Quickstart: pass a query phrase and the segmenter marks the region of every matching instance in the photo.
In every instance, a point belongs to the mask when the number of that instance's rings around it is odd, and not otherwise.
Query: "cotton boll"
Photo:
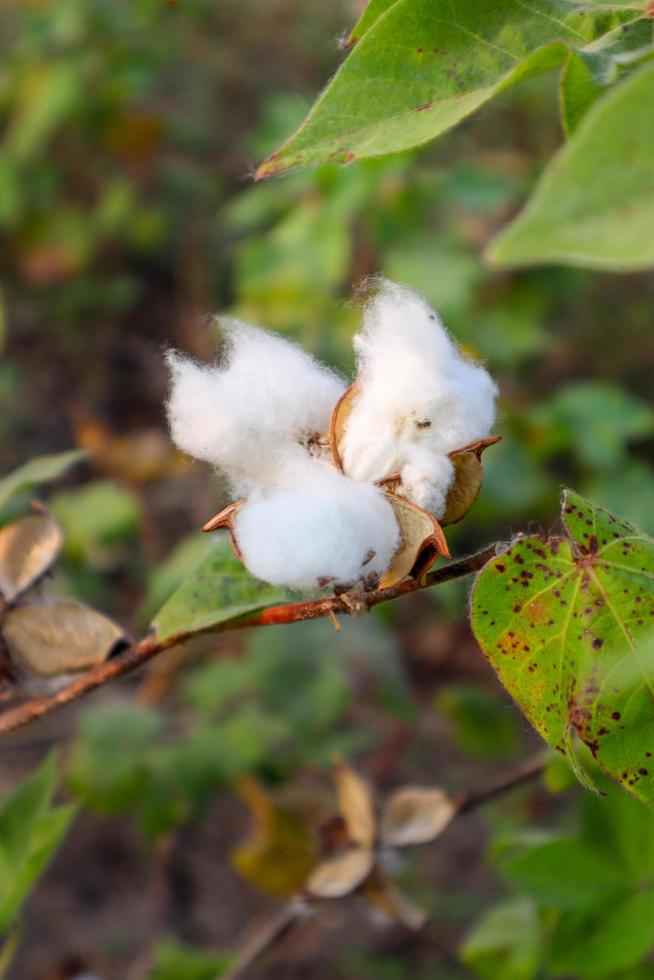
[[[406,462],[401,471],[402,488],[405,496],[440,519],[445,511],[448,492],[453,482],[455,473],[453,464],[447,455],[436,453],[421,445],[408,447],[406,454]]]
[[[307,455],[303,446],[313,435],[327,431],[332,408],[344,389],[343,380],[293,343],[275,334],[231,319],[221,321],[224,343],[221,361],[213,365],[202,365],[176,352],[168,352],[167,361],[171,374],[171,388],[167,406],[168,419],[173,440],[181,449],[222,469],[242,494],[258,486],[274,486],[279,469],[295,456]]]
[[[494,404],[498,389],[487,371],[462,355],[436,315],[422,299],[403,287],[382,280],[378,293],[365,308],[363,328],[354,340],[358,363],[357,390],[340,446],[345,471],[358,480],[377,480],[407,465],[409,447],[422,446],[441,455],[488,435],[495,418]]]
[[[255,497],[244,504],[236,515],[233,532],[245,565],[254,576],[270,583],[303,591],[326,587],[349,586],[371,575],[380,576],[388,567],[399,543],[399,530],[392,508],[382,493],[372,485],[356,483],[327,468],[330,475],[323,485],[309,479],[304,487],[286,488]]]

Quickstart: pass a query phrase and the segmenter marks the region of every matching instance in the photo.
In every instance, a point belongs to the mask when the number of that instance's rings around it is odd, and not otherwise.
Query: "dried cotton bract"
[[[462,355],[436,315],[422,299],[408,290],[387,281],[381,281],[379,291],[365,308],[363,329],[353,339],[358,361],[356,388],[339,446],[344,471],[356,480],[377,481],[394,472],[400,472],[404,494],[439,517],[443,514],[448,490],[455,474],[447,454],[464,445],[487,436],[494,422],[497,388],[487,371]]]

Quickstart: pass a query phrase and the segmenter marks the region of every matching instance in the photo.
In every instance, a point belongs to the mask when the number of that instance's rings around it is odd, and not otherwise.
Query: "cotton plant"
[[[205,531],[229,528],[235,553],[254,576],[270,583],[305,592],[329,587],[338,593],[392,586],[409,574],[422,575],[438,555],[450,555],[441,525],[458,521],[473,503],[482,480],[481,452],[498,438],[488,438],[495,419],[496,386],[486,370],[463,355],[427,303],[407,289],[382,279],[364,309],[362,330],[353,337],[358,369],[352,385],[288,339],[230,318],[220,320],[220,344],[215,364],[200,364],[174,350],[166,354],[172,382],[166,410],[172,439],[181,450],[212,465],[226,477],[236,501],[205,524]]]

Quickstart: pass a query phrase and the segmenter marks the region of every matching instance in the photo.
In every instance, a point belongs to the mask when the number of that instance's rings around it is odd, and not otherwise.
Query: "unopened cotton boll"
[[[389,566],[399,543],[399,529],[392,507],[379,489],[369,484],[355,482],[325,466],[324,483],[307,479],[303,486],[287,487],[248,500],[239,510],[234,521],[233,532],[245,565],[254,576],[275,585],[306,591],[327,587],[350,586],[371,576],[380,576]]]
[[[454,450],[488,435],[494,422],[497,387],[486,370],[462,355],[436,315],[422,299],[407,289],[386,281],[381,281],[379,291],[365,308],[363,328],[353,339],[358,361],[357,389],[341,441],[340,449],[345,471],[357,480],[378,480],[407,466],[412,474],[411,449],[422,447],[441,457]]]
[[[239,493],[248,493],[257,487],[274,486],[278,472],[307,453],[305,444],[313,435],[327,431],[333,406],[344,390],[343,380],[295,344],[268,331],[229,318],[220,322],[225,343],[218,363],[206,366],[171,350],[166,357],[172,379],[167,411],[172,439],[180,449],[223,470]]]

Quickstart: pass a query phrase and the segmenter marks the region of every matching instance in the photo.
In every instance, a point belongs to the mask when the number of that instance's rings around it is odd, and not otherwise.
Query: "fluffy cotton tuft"
[[[400,472],[403,492],[410,500],[439,517],[444,513],[448,492],[454,480],[454,466],[447,455],[440,454],[420,445],[407,447],[405,457],[406,461]]]
[[[313,435],[327,431],[332,408],[345,388],[343,380],[292,342],[267,331],[229,318],[220,322],[225,342],[221,360],[213,365],[202,365],[172,350],[166,356],[172,379],[167,411],[172,439],[180,449],[223,470],[238,494],[248,494],[257,488],[275,486],[278,474],[307,455],[305,444]]]
[[[249,499],[238,512],[234,524],[234,534],[245,565],[253,575],[270,583],[303,591],[327,587],[348,587],[370,576],[380,576],[388,568],[399,543],[399,528],[391,506],[381,491],[372,484],[358,483],[342,475],[325,463],[313,461],[304,470],[299,480],[289,480],[287,486]]]
[[[429,502],[431,511],[440,517],[453,473],[446,456],[449,452],[488,435],[495,419],[496,385],[486,370],[462,355],[436,315],[422,299],[407,289],[382,280],[378,293],[365,307],[363,328],[354,340],[358,363],[357,391],[340,446],[345,471],[357,480],[374,481],[399,470],[406,478],[405,493],[419,503]]]

